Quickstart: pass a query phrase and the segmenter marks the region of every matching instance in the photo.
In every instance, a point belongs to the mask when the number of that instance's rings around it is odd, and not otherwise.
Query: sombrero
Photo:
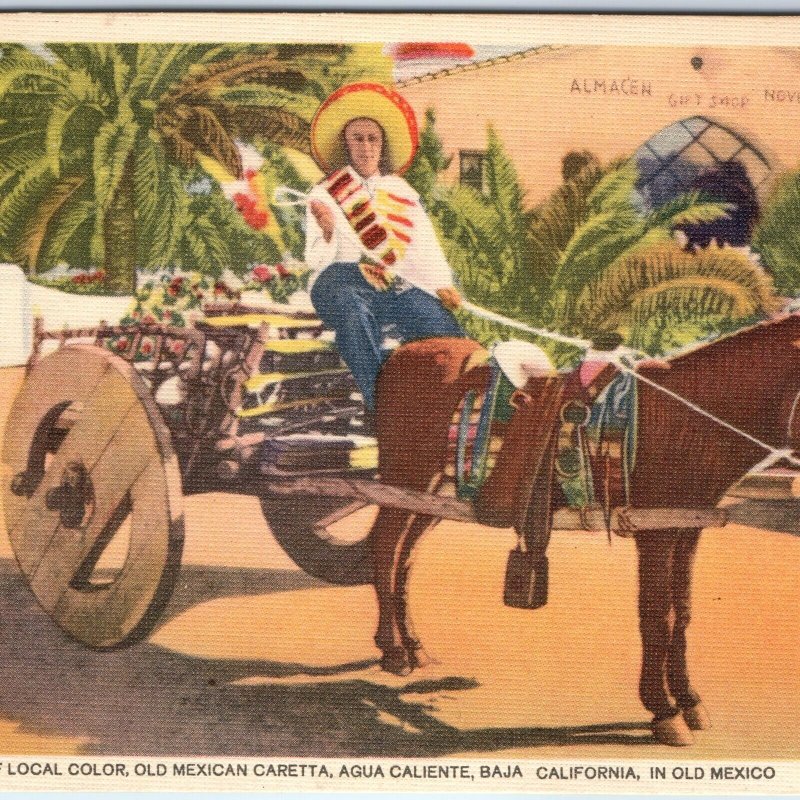
[[[386,135],[385,146],[392,172],[402,173],[411,163],[418,145],[418,129],[414,111],[405,99],[396,91],[380,84],[369,82],[361,82],[343,86],[328,97],[319,108],[311,124],[311,138],[312,154],[319,167],[327,173],[347,165],[347,155],[341,139],[341,132],[346,124],[353,119],[366,117],[373,119],[381,125]]]

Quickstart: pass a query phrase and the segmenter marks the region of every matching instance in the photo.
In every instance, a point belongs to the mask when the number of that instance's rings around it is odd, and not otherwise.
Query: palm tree
[[[773,274],[778,292],[793,297],[800,293],[800,171],[792,171],[782,176],[772,194],[763,207],[761,218],[757,224],[752,239],[754,249],[759,252],[765,265]]]
[[[6,252],[33,273],[63,260],[103,266],[108,291],[127,292],[134,288],[136,267],[169,263],[181,238],[188,201],[185,195],[184,169],[194,166],[199,152],[218,160],[231,174],[241,176],[241,161],[234,139],[256,137],[309,152],[309,117],[327,89],[325,71],[343,63],[347,49],[341,46],[271,46],[190,44],[87,44],[49,44],[50,57],[17,47],[4,52],[0,62],[0,236]]]
[[[636,205],[637,167],[632,160],[619,160],[604,167],[589,151],[571,152],[562,161],[563,183],[538,206],[528,209],[516,172],[496,135],[490,128],[485,163],[487,180],[484,194],[465,186],[448,188],[432,185],[428,169],[416,173],[427,177],[425,201],[433,210],[447,255],[467,294],[474,302],[533,325],[585,337],[601,331],[618,330],[635,346],[662,349],[675,328],[705,332],[772,311],[775,292],[768,274],[746,254],[729,247],[686,252],[673,238],[675,227],[713,221],[726,213],[726,204],[707,201],[696,192],[680,196],[648,213]],[[470,334],[486,343],[510,335],[507,329],[462,315],[461,320]],[[577,355],[572,349],[537,341],[548,348],[559,363],[566,363]],[[427,161],[447,165],[442,154],[431,159],[442,143],[428,130]]]

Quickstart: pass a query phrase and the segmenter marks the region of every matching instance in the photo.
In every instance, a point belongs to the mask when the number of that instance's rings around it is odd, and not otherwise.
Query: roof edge
[[[572,45],[557,45],[547,44],[533,47],[517,52],[480,61],[473,62],[439,70],[399,81],[394,84],[397,88],[401,88],[461,73],[480,69],[502,63],[524,59],[529,57],[572,47]]]

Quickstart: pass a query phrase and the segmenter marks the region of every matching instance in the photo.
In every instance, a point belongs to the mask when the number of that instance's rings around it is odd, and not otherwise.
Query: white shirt
[[[412,284],[433,294],[437,289],[453,286],[453,277],[431,222],[420,203],[419,196],[403,178],[395,175],[376,175],[366,179],[361,176],[350,167],[346,167],[352,178],[365,186],[372,198],[380,188],[414,203],[404,207],[403,212],[412,224],[411,237],[402,260],[391,267],[392,271]],[[334,228],[330,241],[326,242],[321,229],[309,208],[306,215],[306,234],[305,261],[312,271],[309,287],[320,273],[332,263],[345,262],[358,262],[364,259],[365,253],[357,235],[353,230],[341,208],[322,185],[318,184],[310,191],[309,198],[325,203],[333,212]]]

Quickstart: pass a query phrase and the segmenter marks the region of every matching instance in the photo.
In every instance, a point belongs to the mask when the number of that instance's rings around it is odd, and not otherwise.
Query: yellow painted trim
[[[272,403],[265,404],[251,409],[241,409],[237,410],[236,415],[240,418],[248,418],[304,406],[305,405],[313,405],[336,400],[342,398],[328,397],[316,397],[292,401]]]
[[[275,372],[252,375],[244,384],[244,388],[249,391],[256,392],[271,384],[281,383],[281,382],[327,375],[340,375],[349,371],[345,368],[335,368],[324,370],[292,373],[282,372]]]

